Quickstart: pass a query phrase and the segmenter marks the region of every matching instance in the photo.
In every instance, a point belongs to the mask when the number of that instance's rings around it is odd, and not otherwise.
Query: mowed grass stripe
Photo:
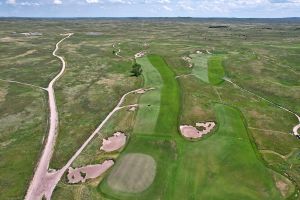
[[[139,107],[134,128],[133,132],[141,134],[150,134],[154,132],[156,124],[160,109],[161,88],[163,84],[162,78],[158,71],[151,63],[147,57],[137,59],[137,63],[142,65],[144,81],[144,88],[150,88],[152,87],[156,89],[149,91],[142,95],[139,101]]]
[[[206,54],[193,54],[189,56],[192,58],[193,68],[192,73],[198,78],[207,83],[209,83],[208,70],[208,61],[211,56],[212,55]]]
[[[158,70],[162,77],[163,81],[163,86],[161,90],[161,97],[160,110],[157,122],[155,131],[159,134],[172,134],[177,133],[179,109],[180,108],[180,104],[179,88],[177,80],[174,78],[175,76],[174,72],[172,71],[162,57],[155,55],[150,55],[148,57],[153,66]]]
[[[238,200],[243,199],[247,200],[266,199],[271,199],[273,200],[280,199],[280,195],[274,183],[270,172],[257,157],[255,152],[248,137],[246,126],[243,121],[243,117],[239,111],[229,106],[218,104],[215,107],[219,128],[215,134],[200,142],[186,143],[181,156],[175,181],[176,183],[174,191],[174,199],[223,199]]]
[[[223,77],[225,76],[225,72],[223,66],[223,56],[221,55],[216,55],[211,57],[210,57],[208,61],[208,74],[209,82],[214,85],[217,85],[223,82],[224,82]]]

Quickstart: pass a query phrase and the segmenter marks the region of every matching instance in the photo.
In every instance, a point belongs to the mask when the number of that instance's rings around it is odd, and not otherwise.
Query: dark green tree
[[[142,68],[140,64],[136,63],[134,63],[132,67],[131,73],[133,73],[133,75],[137,77],[141,75],[142,73]]]

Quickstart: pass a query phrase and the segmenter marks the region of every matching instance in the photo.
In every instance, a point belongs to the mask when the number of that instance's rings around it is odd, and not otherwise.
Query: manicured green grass
[[[151,66],[153,70],[157,70],[162,78],[163,82],[154,82],[161,84],[156,86],[162,90],[160,90],[161,94],[160,102],[158,102],[160,106],[159,115],[154,129],[146,130],[147,127],[144,126],[143,132],[139,133],[134,128],[134,133],[125,150],[117,161],[116,166],[118,166],[121,159],[131,153],[140,153],[152,156],[156,163],[156,173],[154,181],[152,185],[144,191],[140,193],[121,192],[112,189],[107,182],[110,175],[100,184],[100,191],[104,196],[125,199],[168,199],[170,196],[173,189],[171,188],[172,184],[174,170],[176,165],[177,155],[177,147],[174,139],[166,139],[169,138],[176,138],[178,135],[177,129],[178,125],[179,103],[180,102],[178,85],[173,72],[160,56],[151,55],[146,58],[143,58],[144,65],[142,64],[146,84],[148,80],[153,80],[152,76],[157,77],[156,73],[147,74],[147,72]],[[142,121],[146,121],[149,119],[157,117],[156,113],[147,112],[149,113],[149,118],[144,118],[145,115],[137,114],[136,122]],[[140,104],[147,100],[148,96],[144,96],[145,98],[140,98]],[[145,62],[148,58],[151,63]],[[142,134],[148,131],[149,134]],[[166,136],[173,136],[171,137],[164,137]]]
[[[156,132],[158,133],[169,134],[167,133],[173,134],[177,132],[178,122],[178,118],[180,105],[179,88],[177,80],[175,79],[175,75],[163,59],[162,57],[155,55],[150,55],[148,57],[153,66],[158,70],[162,77],[163,81],[163,86],[161,92],[161,97],[160,110],[156,127]]]
[[[208,61],[208,74],[209,82],[214,85],[217,85],[223,82],[225,80],[221,79],[225,76],[225,72],[223,66],[223,56],[219,55],[215,55],[211,57],[210,57]]]
[[[192,58],[193,68],[192,73],[198,78],[207,83],[209,83],[208,70],[208,60],[210,59],[211,55],[207,54],[193,54],[189,56]]]
[[[280,195],[275,186],[268,169],[262,164],[261,160],[257,157],[254,149],[250,142],[244,120],[239,111],[231,107],[220,104],[216,104],[215,107],[219,129],[215,134],[202,141],[186,143],[182,151],[175,180],[177,189],[174,194],[173,198],[182,199],[254,199],[280,199]]]
[[[130,155],[132,153],[140,153],[145,154],[151,156],[155,160],[156,164],[156,170],[154,182],[144,191],[140,193],[132,193],[120,192],[111,188],[107,182],[108,177],[105,178],[99,186],[99,190],[101,194],[105,197],[112,199],[116,198],[117,199],[131,200],[136,199],[168,199],[170,195],[169,192],[169,188],[172,182],[174,174],[172,174],[177,161],[176,151],[176,143],[170,140],[166,140],[152,137],[147,135],[137,135],[131,139],[125,151],[121,155],[117,161],[116,166],[120,165],[119,164],[126,155]]]
[[[159,72],[151,63],[147,57],[137,59],[137,62],[142,65],[144,81],[143,87],[147,89],[148,88],[154,88],[154,90],[149,91],[142,95],[139,101],[139,107],[135,124],[134,129],[134,133],[145,134],[151,134],[154,132],[159,114],[160,110],[161,90],[163,81]]]

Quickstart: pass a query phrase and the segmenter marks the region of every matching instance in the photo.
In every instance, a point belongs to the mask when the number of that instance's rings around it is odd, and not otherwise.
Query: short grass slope
[[[141,96],[139,103],[139,107],[135,125],[134,128],[134,132],[141,134],[146,134],[150,133],[150,134],[154,131],[160,110],[161,86],[162,88],[163,81],[160,74],[156,68],[152,65],[150,61],[147,57],[137,59],[137,62],[142,65],[144,81],[144,88],[154,88],[154,90],[147,92]]]
[[[214,85],[217,85],[223,82],[224,81],[223,78],[225,76],[225,72],[223,66],[223,56],[219,55],[215,55],[215,56],[210,57],[208,61],[208,74],[209,82]]]
[[[175,75],[169,67],[162,57],[155,55],[151,55],[147,57],[153,65],[158,70],[162,77],[163,81],[163,86],[161,90],[161,95],[160,110],[158,118],[158,121],[156,125],[156,132],[165,134],[169,133],[173,134],[177,132],[178,120],[179,109],[180,105],[179,88],[178,83],[175,78],[174,79]]]
[[[221,104],[216,104],[215,110],[219,127],[218,131],[210,137],[204,140],[197,142],[185,144],[182,153],[179,163],[177,175],[175,179],[177,189],[174,192],[174,198],[179,199],[244,199],[254,200],[259,199],[280,199],[280,195],[273,181],[270,171],[265,167],[257,156],[249,139],[246,127],[244,123],[244,119],[239,111],[231,107]]]
[[[192,58],[193,68],[192,73],[198,78],[207,83],[209,83],[208,70],[208,63],[207,65],[209,58],[210,60],[211,55],[207,54],[193,54],[189,56]]]

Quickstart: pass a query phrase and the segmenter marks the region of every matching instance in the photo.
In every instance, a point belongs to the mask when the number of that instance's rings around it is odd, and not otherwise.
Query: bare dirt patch
[[[115,132],[113,136],[108,138],[109,139],[103,139],[101,148],[99,149],[106,152],[110,152],[115,151],[121,148],[125,145],[126,141],[126,135],[124,133],[120,132]]]
[[[129,193],[138,193],[143,191],[147,189],[152,183],[155,177],[156,171],[156,163],[154,159],[150,156],[145,154],[135,153],[130,153],[121,158],[118,164],[114,167],[107,180],[109,187],[117,191]]]
[[[211,132],[215,126],[215,122],[206,122],[202,123],[196,123],[196,127],[188,125],[184,125],[180,126],[180,130],[182,135],[187,138],[194,139],[201,138],[202,136],[207,134]]]
[[[109,160],[105,161],[101,164],[93,165],[89,165],[84,167],[72,169],[74,168],[70,167],[68,173],[67,178],[68,176],[68,182],[72,184],[81,182],[85,182],[87,179],[91,179],[96,178],[103,174],[106,171],[112,166],[114,165],[114,161],[112,160]]]
[[[0,103],[4,102],[7,94],[7,89],[3,87],[0,87]]]
[[[191,68],[193,67],[192,60],[193,59],[187,56],[183,56],[182,59],[188,63],[188,67]]]
[[[135,54],[135,58],[140,58],[144,56],[145,56],[146,52],[147,51],[142,51],[140,52],[139,52]]]

